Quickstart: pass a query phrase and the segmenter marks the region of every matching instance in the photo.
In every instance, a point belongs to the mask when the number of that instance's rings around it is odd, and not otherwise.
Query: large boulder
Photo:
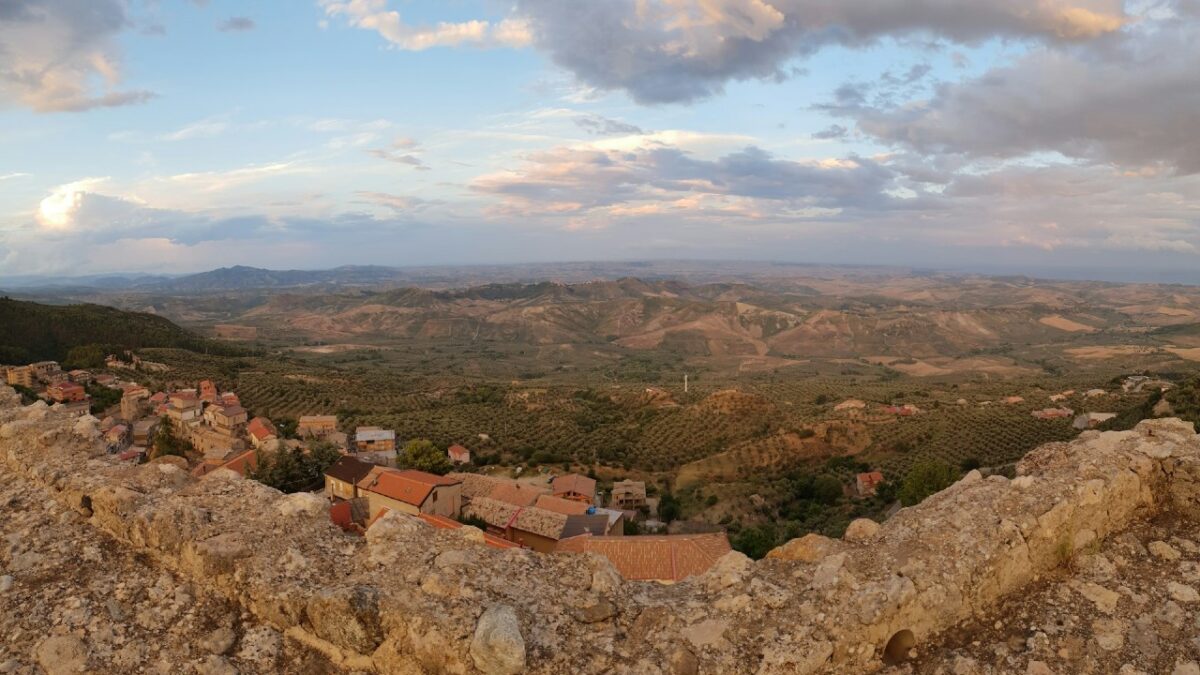
[[[518,619],[513,607],[506,605],[493,605],[487,609],[479,619],[470,648],[470,654],[475,665],[479,670],[487,675],[515,675],[524,671],[526,664],[526,650]]]

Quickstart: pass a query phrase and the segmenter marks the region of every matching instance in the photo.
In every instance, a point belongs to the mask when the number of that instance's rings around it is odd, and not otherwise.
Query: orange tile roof
[[[542,495],[537,498],[535,506],[547,510],[566,515],[578,515],[587,513],[589,506],[581,502],[547,495]]]
[[[257,468],[258,454],[256,450],[249,450],[238,455],[221,465],[221,468],[229,469],[245,477],[249,471]]]
[[[419,482],[435,486],[445,486],[458,484],[462,482],[451,478],[417,470],[409,469],[397,471],[398,473],[408,479]]]
[[[590,497],[594,497],[596,485],[596,481],[586,476],[578,474],[568,474],[554,479],[552,483],[554,494],[576,493]]]
[[[648,536],[609,536],[581,535],[560,541],[554,551],[568,553],[595,552],[608,558],[625,579],[673,582],[706,572],[721,557],[732,549],[724,532],[707,534]]]
[[[247,432],[258,440],[263,441],[272,436],[278,435],[276,430],[272,423],[266,418],[262,417],[256,417],[249,422],[247,428]]]
[[[457,462],[466,462],[470,461],[470,453],[468,449],[458,444],[449,446],[448,451],[447,450],[449,458]]]
[[[458,481],[415,470],[400,471],[382,467],[374,467],[358,484],[359,488],[418,507],[426,500],[435,487],[459,484]]]

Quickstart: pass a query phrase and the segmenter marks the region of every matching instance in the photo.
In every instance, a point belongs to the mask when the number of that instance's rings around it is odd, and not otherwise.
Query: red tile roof
[[[458,484],[462,481],[417,470],[408,469],[398,471],[398,473],[411,480],[435,486],[445,486]]]
[[[277,431],[269,419],[262,417],[256,417],[251,420],[247,426],[247,433],[254,437],[259,441],[264,441],[270,437],[278,435]]]
[[[470,453],[468,449],[460,445],[456,444],[450,446],[447,451],[449,458],[456,462],[464,463],[470,461]]]
[[[459,484],[455,480],[415,470],[398,471],[377,466],[358,483],[359,488],[417,507],[421,506],[435,487]]]
[[[232,470],[244,477],[249,471],[257,468],[258,453],[257,450],[249,450],[236,456],[228,461],[220,467]]]
[[[559,541],[555,551],[569,553],[592,552],[606,556],[626,579],[674,582],[706,572],[721,557],[732,549],[724,532],[708,534],[649,536],[606,536],[582,535]]]
[[[570,493],[577,493],[591,498],[595,496],[596,481],[586,476],[578,474],[568,474],[554,479],[552,483],[553,491],[555,495]]]

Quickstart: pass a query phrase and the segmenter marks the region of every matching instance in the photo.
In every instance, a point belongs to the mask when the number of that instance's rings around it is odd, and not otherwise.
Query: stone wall
[[[439,530],[392,513],[363,538],[345,534],[330,523],[324,499],[306,494],[288,496],[222,469],[199,481],[169,462],[123,467],[104,454],[92,418],[71,419],[40,404],[21,409],[10,389],[0,387],[0,458],[13,472],[42,485],[101,531],[203,587],[221,594],[292,638],[319,650],[347,670],[389,673],[867,673],[882,667],[888,642],[917,645],[981,612],[1108,536],[1165,507],[1192,516],[1200,483],[1200,442],[1191,426],[1175,420],[1145,422],[1132,432],[1087,432],[1072,443],[1047,445],[1025,457],[1014,480],[975,473],[916,507],[903,510],[881,527],[866,521],[854,523],[843,541],[811,535],[789,543],[757,563],[731,552],[707,574],[672,586],[622,581],[608,561],[593,555],[548,555],[486,547],[476,529]]]

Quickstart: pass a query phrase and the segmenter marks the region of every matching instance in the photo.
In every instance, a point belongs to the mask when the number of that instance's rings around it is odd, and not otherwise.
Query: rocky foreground
[[[1129,433],[1086,433],[1073,443],[1044,446],[1021,462],[1016,480],[974,473],[917,507],[903,510],[883,526],[859,520],[841,541],[810,535],[778,549],[762,563],[729,553],[708,574],[671,586],[622,581],[607,560],[591,555],[552,555],[487,548],[477,529],[434,530],[397,514],[386,516],[364,538],[344,534],[329,522],[325,500],[311,495],[285,495],[223,470],[197,481],[172,463],[118,466],[97,446],[95,419],[73,419],[40,405],[20,408],[10,389],[0,388],[0,672],[91,672],[672,673],[862,673],[875,671],[950,673],[1197,673],[1200,541],[1193,519],[1200,510],[1200,442],[1191,426],[1175,420],[1148,421]]]

